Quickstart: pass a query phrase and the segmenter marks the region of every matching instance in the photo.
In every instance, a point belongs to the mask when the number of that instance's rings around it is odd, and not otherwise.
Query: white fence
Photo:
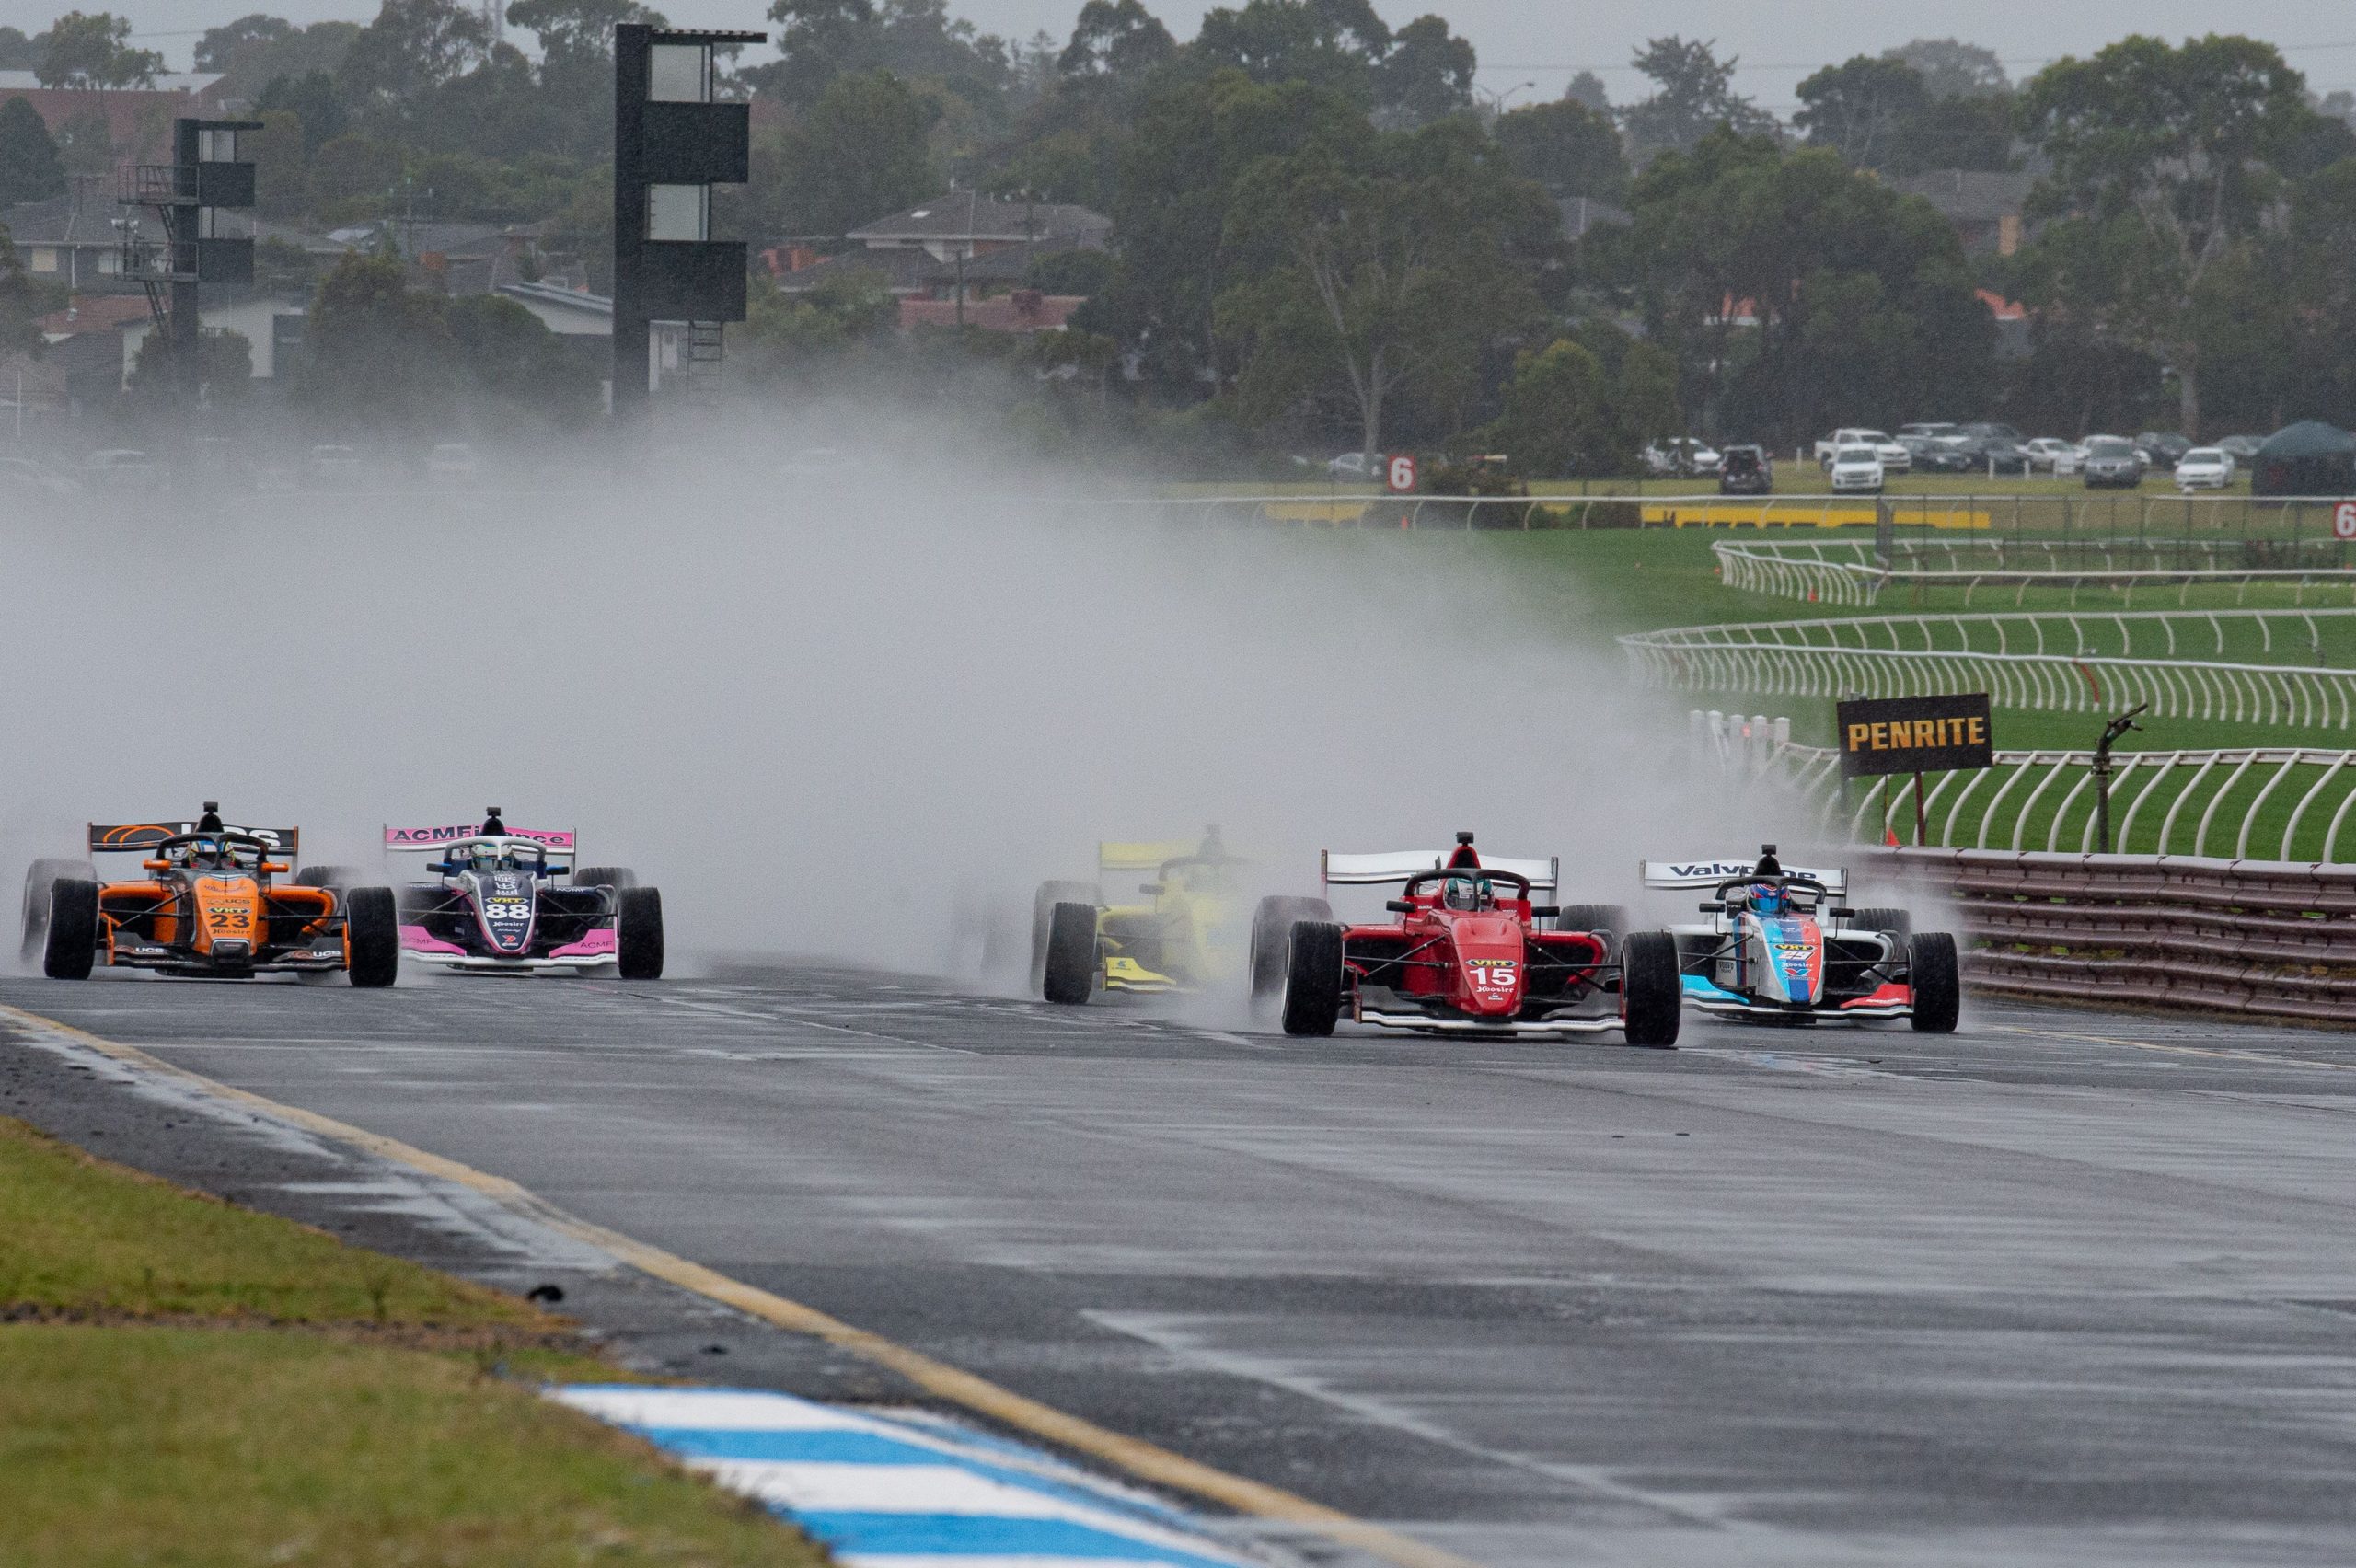
[[[2247,540],[2231,539],[2132,540],[2070,539],[2008,540],[1992,537],[1889,540],[1887,550],[1865,541],[1715,542],[1713,548],[1721,579],[1728,588],[1811,602],[1872,605],[1889,585],[1962,589],[1967,607],[1984,588],[2011,587],[2018,604],[2029,587],[2117,589],[2131,600],[2138,588],[2170,587],[2184,604],[2193,585],[2216,582],[2244,590],[2256,583],[2291,586],[2295,603],[2304,605],[2309,594],[2347,594],[2356,603],[2356,571],[2328,559],[2300,562],[2300,557],[2337,555],[2339,540]]]
[[[1985,689],[1999,707],[2069,712],[2107,712],[2146,702],[2154,716],[2345,729],[2356,726],[2356,670],[2260,660],[2294,651],[2319,662],[2323,628],[2356,616],[2356,609],[2070,612],[1888,617],[1693,627],[1625,635],[1618,639],[1638,681],[1657,687],[1761,696],[1893,697]]]

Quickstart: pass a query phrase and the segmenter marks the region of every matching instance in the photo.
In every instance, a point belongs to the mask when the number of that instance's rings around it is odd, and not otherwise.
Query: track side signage
[[[1894,698],[1857,698],[1837,704],[1837,724],[1842,777],[1854,778],[1989,768],[1993,766],[1991,701],[1986,692]]]

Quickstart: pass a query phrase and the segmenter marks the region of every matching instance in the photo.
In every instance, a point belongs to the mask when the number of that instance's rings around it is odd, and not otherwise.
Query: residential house
[[[1105,250],[1109,242],[1112,220],[1081,206],[997,199],[977,191],[961,190],[863,225],[846,236],[860,248],[826,259],[795,246],[762,252],[779,288],[789,294],[806,293],[829,279],[853,273],[874,275],[900,299],[953,303],[963,294],[968,302],[1026,285],[1031,264],[1042,256],[1075,249]]]
[[[2018,250],[2026,234],[2027,199],[2038,177],[2026,172],[1947,169],[1890,180],[1889,187],[1900,193],[1922,196],[1954,227],[1967,252],[2011,256]]]
[[[53,136],[93,113],[104,117],[116,156],[132,162],[163,163],[170,160],[171,121],[179,117],[228,118],[228,109],[222,91],[226,77],[212,73],[158,74],[148,87],[95,89],[43,86],[33,71],[0,71],[0,103],[16,97],[28,100]]]
[[[76,177],[64,195],[0,209],[0,226],[5,226],[27,271],[41,281],[65,283],[74,292],[138,291],[139,284],[120,279],[119,252],[121,236],[113,225],[126,212],[98,177]]]

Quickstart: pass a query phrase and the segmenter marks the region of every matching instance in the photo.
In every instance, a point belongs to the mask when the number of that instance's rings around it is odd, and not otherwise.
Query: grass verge
[[[327,1564],[821,1563],[820,1554],[776,1520],[674,1467],[640,1443],[537,1395],[540,1379],[620,1380],[629,1376],[587,1352],[565,1322],[528,1303],[100,1161],[11,1119],[0,1118],[0,1561],[11,1564]]]

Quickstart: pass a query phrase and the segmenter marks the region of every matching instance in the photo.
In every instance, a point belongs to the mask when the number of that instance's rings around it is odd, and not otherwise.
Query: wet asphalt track
[[[2343,1563],[2356,1548],[2356,1036],[1979,1004],[1960,1034],[1761,1032],[1688,1020],[1685,1050],[1351,1035],[1322,1043],[960,994],[930,982],[783,967],[699,982],[406,982],[397,992],[148,983],[0,981],[0,1000],[522,1182],[566,1209],[880,1332],[1111,1427],[1371,1518],[1495,1568],[1584,1563]]]

